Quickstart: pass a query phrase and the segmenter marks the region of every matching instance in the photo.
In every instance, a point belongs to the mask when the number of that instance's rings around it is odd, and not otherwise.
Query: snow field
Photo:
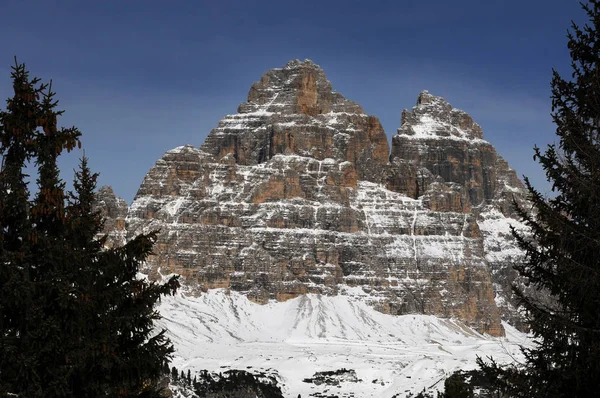
[[[176,351],[172,365],[186,372],[189,368],[193,373],[203,369],[219,372],[229,369],[258,370],[277,375],[285,396],[296,397],[300,393],[304,398],[315,392],[357,397],[390,397],[395,394],[417,393],[424,388],[443,389],[443,380],[457,369],[474,370],[476,357],[493,356],[500,364],[523,360],[519,346],[532,344],[527,336],[505,323],[506,337],[496,338],[479,334],[458,321],[427,315],[413,315],[395,316],[379,313],[364,303],[355,287],[338,296],[305,295],[285,302],[271,302],[265,305],[255,304],[242,295],[220,289],[212,290],[196,298],[179,292],[175,297],[164,298],[159,308],[163,318],[158,325],[167,329]],[[360,382],[343,381],[337,386],[309,384],[301,381],[319,371],[334,371],[342,368],[354,369]]]

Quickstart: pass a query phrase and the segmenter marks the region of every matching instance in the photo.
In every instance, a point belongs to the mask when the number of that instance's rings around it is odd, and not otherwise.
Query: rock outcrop
[[[221,161],[230,156],[235,164],[243,166],[264,164],[277,155],[296,155],[319,161],[330,159],[340,162],[348,162],[356,176],[350,181],[355,183],[356,177],[362,180],[379,182],[388,162],[389,146],[386,135],[377,117],[366,115],[359,105],[344,98],[341,94],[334,92],[322,69],[310,61],[291,61],[282,69],[273,69],[264,74],[259,82],[253,83],[248,96],[248,101],[238,106],[238,114],[226,116],[210,134],[200,149]]]
[[[507,248],[520,255],[504,228],[513,216],[510,204],[513,196],[522,202],[524,194],[523,186],[508,165],[483,138],[482,129],[465,112],[454,109],[441,98],[422,91],[415,108],[402,114],[402,124],[392,142],[391,156],[387,138],[378,118],[365,114],[361,107],[333,91],[321,68],[310,61],[292,61],[283,68],[271,70],[251,87],[247,101],[239,106],[237,114],[225,116],[199,149],[188,145],[170,150],[152,167],[142,183],[127,215],[127,232],[130,237],[147,230],[162,230],[147,269],[152,276],[174,272],[184,275],[186,285],[198,291],[222,287],[243,292],[253,301],[286,300],[305,293],[361,295],[383,313],[399,314],[418,312],[458,318],[482,332],[502,336],[501,313],[508,320],[515,314],[508,287],[514,277],[503,271],[514,258],[505,256]]]
[[[416,106],[410,111],[404,110],[401,117],[401,126],[392,140],[392,150],[390,158],[392,170],[387,182],[388,188],[405,193],[412,197],[420,197],[432,211],[454,211],[471,213],[476,217],[484,242],[484,255],[490,270],[495,292],[496,302],[504,319],[519,327],[523,325],[512,297],[511,286],[517,276],[511,265],[522,260],[522,252],[517,246],[510,231],[511,224],[523,233],[526,227],[516,218],[513,200],[520,205],[525,205],[527,193],[521,181],[491,144],[483,139],[482,129],[466,112],[454,108],[442,98],[424,91],[419,94]]]
[[[99,188],[96,194],[96,201],[94,210],[99,211],[104,219],[104,224],[102,234],[106,236],[105,246],[110,247],[123,245],[126,241],[127,234],[126,229],[126,219],[128,212],[128,206],[125,200],[116,196],[112,188],[106,185]]]
[[[492,145],[483,139],[482,129],[466,112],[454,108],[442,98],[424,91],[418,96],[417,104],[410,112],[406,110],[402,111],[401,126],[392,140],[392,149],[390,160],[396,171],[388,181],[388,187],[414,197],[419,197],[427,192],[431,184],[439,178],[456,190],[462,190],[463,203],[457,204],[465,210],[470,206],[475,208],[487,204],[494,204],[507,216],[513,216],[514,212],[511,203],[514,195],[521,202],[525,193],[523,185],[515,173],[497,153]],[[398,173],[396,170],[411,170],[407,173]]]

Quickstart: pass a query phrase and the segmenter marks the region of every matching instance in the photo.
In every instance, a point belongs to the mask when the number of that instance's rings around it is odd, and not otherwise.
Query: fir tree
[[[160,317],[153,307],[162,295],[173,293],[178,286],[177,278],[173,278],[161,285],[137,277],[138,268],[150,253],[156,234],[140,235],[122,247],[107,250],[96,237],[102,228],[102,218],[93,209],[96,175],[90,172],[85,156],[75,177],[73,193],[68,194],[60,178],[57,159],[63,150],[69,151],[80,145],[80,132],[75,128],[57,128],[57,118],[63,113],[55,109],[57,105],[50,85],[41,84],[39,79],[30,80],[24,65],[16,63],[12,72],[14,95],[8,102],[7,110],[0,113],[0,152],[2,156],[2,168],[0,172],[0,396],[10,393],[30,397],[134,396],[151,396],[157,389],[156,384],[173,349],[163,331],[155,332],[152,323]],[[37,194],[30,200],[25,165],[32,161],[37,170]]]
[[[449,378],[445,380],[444,385],[444,393],[438,395],[444,398],[472,398],[475,396],[473,390],[473,386],[466,381],[467,375],[461,372],[454,372]]]
[[[494,365],[484,367],[484,371],[495,374],[500,382],[513,396],[532,397],[596,397],[600,388],[600,207],[600,85],[600,4],[595,0],[582,5],[589,18],[589,23],[582,27],[572,24],[572,29],[568,34],[568,47],[571,55],[572,79],[564,79],[557,71],[553,71],[552,88],[552,114],[558,138],[557,145],[551,145],[543,152],[535,147],[535,158],[539,160],[553,189],[554,197],[546,198],[525,180],[535,211],[531,213],[519,208],[519,213],[531,229],[531,235],[520,235],[512,231],[526,255],[526,262],[515,267],[534,289],[548,293],[552,300],[543,301],[519,289],[514,289],[527,314],[531,330],[537,341],[533,348],[525,350],[526,362],[524,369],[500,369]]]
[[[72,150],[79,142],[80,133],[75,129],[56,129],[56,119],[61,113],[54,110],[56,105],[50,85],[39,83],[39,79],[30,80],[24,65],[15,64],[12,72],[14,96],[7,101],[7,111],[0,113],[1,153],[3,157],[3,167],[0,174],[1,195],[0,214],[1,249],[0,254],[0,351],[0,392],[19,392],[26,396],[61,396],[67,389],[66,368],[52,366],[59,356],[65,363],[65,348],[61,343],[62,318],[69,318],[75,309],[64,300],[68,282],[60,277],[62,265],[57,259],[64,258],[65,246],[58,243],[64,239],[64,226],[60,225],[64,216],[64,187],[58,175],[56,157],[64,150]],[[38,170],[38,192],[34,200],[30,200],[28,186],[24,172],[25,164],[33,160]]]

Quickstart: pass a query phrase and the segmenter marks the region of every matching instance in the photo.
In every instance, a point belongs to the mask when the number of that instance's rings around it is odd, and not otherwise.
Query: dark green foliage
[[[490,364],[483,364],[483,369],[464,371],[459,370],[451,374],[444,382],[444,392],[438,392],[436,398],[504,398],[512,396],[508,392],[507,386],[504,382],[506,378],[498,378],[499,372],[504,376],[510,374],[511,369],[515,371],[515,368],[499,368],[492,359]],[[422,396],[422,398],[434,398],[433,394],[424,391],[414,398]]]
[[[474,398],[473,386],[467,380],[468,376],[462,372],[454,372],[450,377],[445,380],[444,385],[444,394],[441,396],[444,398]]]
[[[538,342],[534,348],[525,350],[526,364],[523,370],[508,369],[504,370],[492,365],[483,370],[491,375],[495,374],[512,396],[533,397],[596,397],[600,388],[600,134],[600,6],[596,0],[592,0],[583,6],[590,22],[582,28],[573,23],[568,36],[568,45],[572,61],[572,77],[566,80],[554,70],[552,82],[552,113],[558,139],[557,145],[549,145],[544,153],[535,147],[535,158],[541,163],[556,196],[547,199],[526,181],[534,208],[533,214],[526,209],[519,209],[519,213],[532,230],[532,236],[523,236],[513,232],[526,254],[526,262],[515,267],[534,289],[550,296],[548,301],[518,289],[514,290],[526,311],[532,332]]]
[[[423,391],[419,392],[416,396],[411,393],[410,393],[404,397],[406,398],[441,398],[442,394],[438,392],[437,395],[433,393],[427,392],[424,388]],[[400,394],[396,394],[391,398],[400,398]]]
[[[211,396],[215,393],[220,393],[224,396],[233,397],[248,397],[250,396],[260,398],[283,398],[282,390],[278,387],[276,377],[261,373],[254,374],[241,370],[228,370],[221,374],[210,373],[206,371],[201,371],[198,376],[197,380],[193,385],[193,389],[195,393],[199,397]]]
[[[444,381],[444,392],[431,392],[424,389],[416,395],[409,393],[405,398],[474,398],[474,385],[471,381],[472,376],[472,372],[468,372],[456,371]],[[393,397],[400,397],[399,393]]]
[[[123,247],[107,250],[103,249],[103,241],[95,238],[102,228],[102,219],[92,208],[97,176],[89,171],[85,157],[75,177],[73,193],[66,193],[64,184],[60,178],[56,160],[63,150],[70,151],[79,145],[80,132],[75,128],[57,128],[57,119],[63,112],[54,110],[57,105],[50,85],[39,84],[39,79],[30,80],[24,65],[15,64],[12,72],[14,95],[7,103],[7,110],[0,113],[0,153],[2,157],[2,168],[0,172],[0,396],[10,393],[25,397],[153,396],[158,389],[156,383],[164,369],[172,348],[163,331],[153,332],[153,321],[160,317],[153,308],[160,296],[174,292],[179,284],[175,278],[162,285],[137,278],[138,268],[150,253],[155,237],[154,233],[139,236]],[[37,194],[31,200],[24,168],[31,161],[37,169]]]

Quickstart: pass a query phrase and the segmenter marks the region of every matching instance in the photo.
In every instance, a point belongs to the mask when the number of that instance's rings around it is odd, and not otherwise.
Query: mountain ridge
[[[453,108],[448,102],[425,91],[420,93],[415,108],[402,111],[401,125],[390,146],[377,117],[366,115],[361,106],[334,92],[322,69],[312,62],[294,60],[282,68],[270,70],[250,88],[247,101],[239,106],[237,114],[225,116],[198,149],[186,145],[169,151],[150,169],[126,215],[127,237],[153,229],[161,229],[154,255],[149,259],[147,272],[157,278],[158,270],[181,273],[196,293],[214,288],[226,288],[242,292],[252,300],[263,304],[274,298],[283,301],[308,293],[336,295],[344,291],[344,286],[359,287],[368,293],[365,300],[379,310],[391,314],[423,313],[460,319],[481,332],[502,336],[501,318],[517,325],[520,321],[509,288],[515,276],[510,266],[521,255],[504,227],[509,222],[521,227],[511,207],[511,200],[525,201],[525,191],[516,174],[483,137],[482,129],[467,113]]]

